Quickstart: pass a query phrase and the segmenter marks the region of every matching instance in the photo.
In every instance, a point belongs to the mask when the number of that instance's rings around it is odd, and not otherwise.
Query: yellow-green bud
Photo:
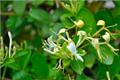
[[[82,28],[84,26],[84,22],[82,20],[78,20],[77,23],[75,20],[74,24],[78,27]]]
[[[105,21],[104,20],[100,20],[97,22],[97,26],[105,26]]]
[[[66,30],[67,29],[64,28],[60,29],[60,30],[58,34],[60,34],[66,32]]]

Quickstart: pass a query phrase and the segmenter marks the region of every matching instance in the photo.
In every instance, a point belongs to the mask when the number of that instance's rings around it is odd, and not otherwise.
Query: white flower
[[[52,54],[55,54],[58,50],[57,45],[53,42],[52,37],[53,36],[50,37],[46,40],[45,40],[43,44],[44,44],[44,49],[47,53],[48,52]]]
[[[67,47],[70,52],[79,60],[83,62],[83,58],[78,54],[74,43],[72,42],[70,42]]]
[[[92,44],[94,48],[98,49],[99,47],[99,39],[97,38],[93,38],[92,40]]]
[[[84,31],[79,31],[78,30],[77,35],[81,35],[79,36],[84,35],[82,36],[86,35],[86,32]]]
[[[76,47],[80,46],[84,41],[86,39],[87,35],[85,31],[78,31],[77,36],[78,34],[79,38],[77,42]]]
[[[67,47],[71,53],[76,54],[77,52],[75,45],[73,42],[70,42]]]
[[[105,35],[102,36],[105,41],[108,42],[110,41],[110,36],[108,32],[106,32]]]

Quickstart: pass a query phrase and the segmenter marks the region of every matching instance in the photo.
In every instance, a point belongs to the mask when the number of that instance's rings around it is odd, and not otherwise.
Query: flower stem
[[[94,35],[93,33],[93,37],[94,37],[98,34],[104,29],[106,28],[104,26],[98,30]]]
[[[5,80],[5,75],[7,68],[8,67],[4,67],[3,73],[2,76],[2,80]]]

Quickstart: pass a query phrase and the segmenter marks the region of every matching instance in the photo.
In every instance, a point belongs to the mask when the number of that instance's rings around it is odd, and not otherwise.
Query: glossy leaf
[[[104,64],[109,65],[113,63],[114,58],[114,54],[111,50],[107,45],[101,45],[100,48],[100,53],[102,57],[103,55],[103,60],[102,60]]]
[[[41,9],[34,8],[33,7],[29,13],[29,15],[38,21],[40,21],[41,23],[41,21],[45,23],[47,23],[52,20],[52,18],[50,14],[49,14],[45,11]]]
[[[17,0],[13,0],[13,5],[14,11],[15,11],[17,15],[21,15],[24,14],[26,4],[26,0],[19,1]]]
[[[32,4],[35,6],[37,6],[43,3],[45,0],[32,0]]]
[[[76,16],[76,20],[83,20],[85,24],[85,26],[83,26],[82,30],[86,31],[86,32],[91,34],[95,33],[96,29],[96,24],[94,16],[89,10],[85,8],[81,8],[77,15]]]
[[[45,56],[43,54],[39,54],[39,53],[35,51],[31,59],[32,64],[32,68],[35,74],[41,78],[45,78],[44,79],[48,77],[48,74],[49,70],[48,66],[46,62]]]
[[[84,64],[80,61],[76,60],[72,60],[71,63],[71,67],[76,73],[81,74],[82,74],[84,68]]]

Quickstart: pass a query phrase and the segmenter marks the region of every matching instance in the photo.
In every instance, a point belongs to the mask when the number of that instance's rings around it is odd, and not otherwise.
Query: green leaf
[[[7,66],[12,63],[15,62],[14,58],[8,58],[4,61],[3,65],[0,66],[0,68],[4,66]]]
[[[19,64],[15,62],[14,62],[10,64],[9,63],[8,67],[14,70],[20,70],[21,69]]]
[[[51,1],[47,0],[46,0],[46,4],[50,6],[54,6],[54,0],[49,0]]]
[[[48,77],[48,74],[49,70],[48,65],[47,65],[45,56],[42,54],[40,54],[36,51],[34,51],[34,53],[31,59],[32,64],[32,68],[34,72],[38,77],[43,78],[44,78],[44,79]]]
[[[94,16],[87,8],[81,8],[77,15],[76,16],[76,20],[80,20],[80,19],[84,21],[85,25],[85,26],[82,27],[82,30],[86,31],[87,33],[94,34],[96,31],[96,24]]]
[[[64,27],[69,28],[73,26],[71,25],[74,25],[72,21],[71,22],[69,18],[73,16],[72,15],[71,13],[65,13],[60,17],[62,18],[60,18]]]
[[[32,0],[32,4],[35,6],[37,6],[43,3],[45,0]]]
[[[92,53],[90,53],[84,56],[85,64],[86,67],[90,68],[94,65],[96,58],[95,60],[95,55]]]
[[[120,0],[116,0],[115,2],[117,7],[120,7]]]
[[[80,55],[83,56],[87,54],[85,50],[81,49],[79,49],[77,50]]]
[[[110,12],[105,10],[102,10],[98,11],[95,15],[95,17],[97,21],[100,20],[104,20],[106,24],[106,26],[108,26],[113,25],[112,21],[112,17]]]
[[[120,11],[118,10],[120,10],[120,6],[118,7],[114,7],[116,8],[112,10],[112,15],[115,17],[120,15]],[[120,2],[120,1],[119,0],[119,2]]]
[[[118,25],[112,28],[114,29],[116,29],[120,30],[120,15],[119,15],[113,18],[114,25],[115,24],[116,24]]]
[[[32,80],[32,79],[27,73],[23,71],[18,71],[20,72],[15,72],[12,78],[12,80]]]
[[[76,11],[79,12],[83,5],[84,5],[85,1],[86,0],[77,0],[76,3],[75,7],[76,5]]]
[[[114,55],[114,54],[111,50],[107,45],[101,45],[100,48],[100,53],[102,57],[103,57],[102,62],[107,65],[111,65],[113,63]]]
[[[31,50],[27,49],[25,50],[21,50],[21,51],[17,53],[16,60],[16,61],[20,66],[22,70],[26,69],[27,66],[30,60],[31,56]],[[20,53],[21,53],[21,54],[20,55]]]
[[[26,2],[26,0],[21,0],[23,1],[17,0],[13,0],[13,5],[14,11],[15,11],[17,15],[22,15],[24,13]]]
[[[70,65],[70,59],[64,59],[62,60],[63,64],[63,67],[66,68]]]
[[[47,14],[49,13],[41,9],[34,8],[33,7],[29,13],[30,16],[38,21],[45,23],[49,23],[52,19],[51,15],[49,14]]]
[[[64,5],[62,5],[66,8],[65,9],[69,11],[73,14],[74,14],[78,13],[81,8],[84,4],[84,0],[67,0],[69,1],[64,1]],[[67,3],[67,7],[66,5]]]
[[[17,51],[14,57],[16,58],[26,55],[28,52],[28,50],[19,50],[21,51]]]
[[[77,75],[77,76],[76,80],[94,80],[90,78],[84,74],[80,74],[82,75]]]
[[[112,76],[113,75],[118,74],[120,71],[120,53],[119,55],[114,57],[114,61],[113,64],[111,64],[109,69]]]
[[[79,74],[83,74],[82,73],[84,69],[84,65],[81,61],[73,60],[71,62],[71,66],[74,71]]]
[[[16,37],[21,31],[21,29],[22,31],[24,27],[27,23],[25,16],[24,18],[19,16],[11,16],[7,19],[6,24],[6,26],[13,34],[14,32],[13,37]]]

